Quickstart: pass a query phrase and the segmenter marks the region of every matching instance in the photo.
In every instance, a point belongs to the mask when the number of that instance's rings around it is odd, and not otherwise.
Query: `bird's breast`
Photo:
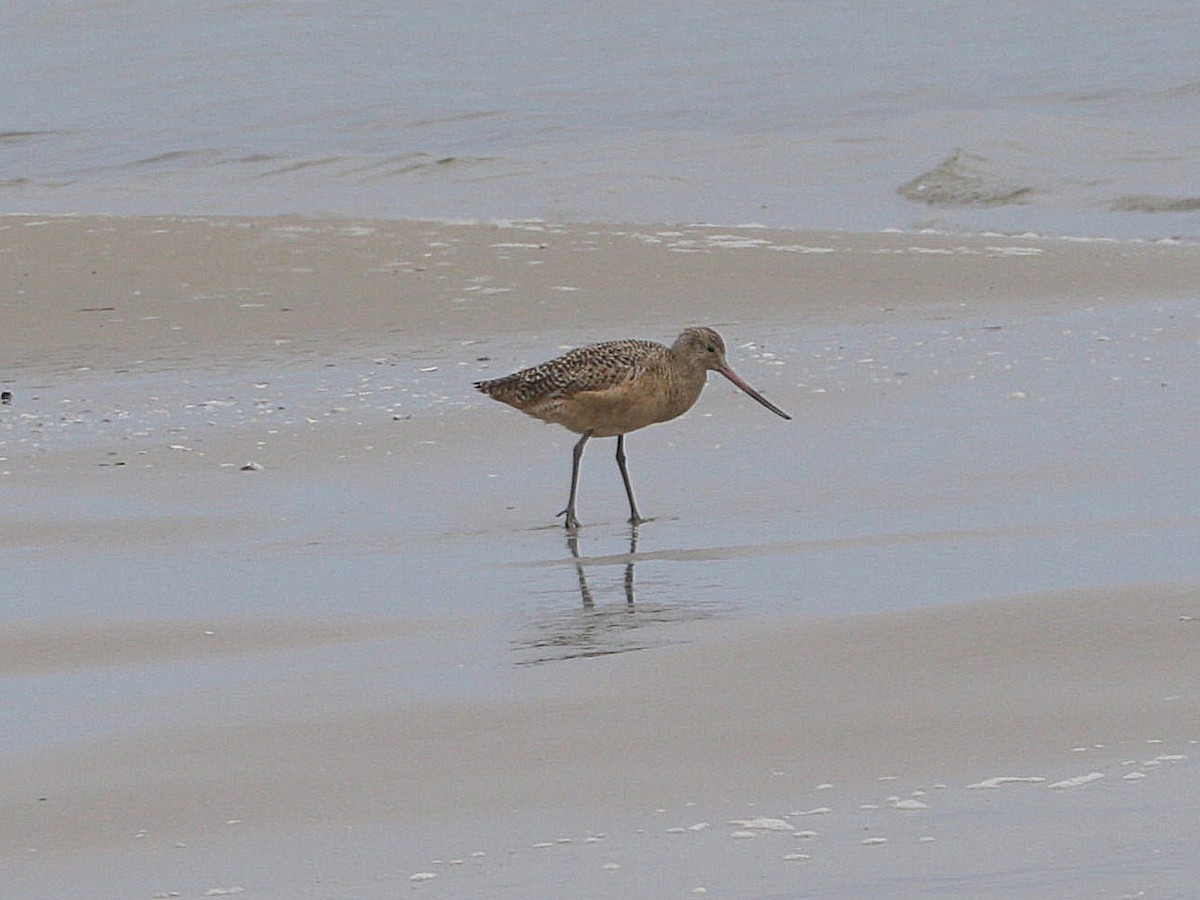
[[[591,432],[594,437],[608,437],[620,435],[675,418],[688,410],[695,402],[704,385],[703,377],[685,382],[669,379],[636,378],[603,389],[579,391],[567,397],[555,397],[524,407],[524,411],[544,421],[559,424],[577,433]]]

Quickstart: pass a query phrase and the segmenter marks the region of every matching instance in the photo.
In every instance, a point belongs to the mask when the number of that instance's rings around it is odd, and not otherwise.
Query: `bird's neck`
[[[696,402],[706,383],[707,377],[707,369],[703,367],[689,367],[675,372],[670,384],[669,395],[670,417],[674,418],[686,411]]]

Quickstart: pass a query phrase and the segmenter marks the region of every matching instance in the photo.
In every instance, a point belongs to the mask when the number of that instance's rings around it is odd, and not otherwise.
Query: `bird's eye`
[[[713,353],[717,352],[715,346],[711,344],[707,346],[707,352]]]

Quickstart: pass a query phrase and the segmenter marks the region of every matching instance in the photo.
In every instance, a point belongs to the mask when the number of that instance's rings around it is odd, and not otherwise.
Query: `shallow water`
[[[925,227],[1126,236],[1200,235],[1200,124],[1194,108],[1200,92],[1200,22],[1191,3],[1148,0],[1100,6],[1078,0],[1034,8],[1017,0],[974,0],[958,4],[785,2],[584,5],[552,8],[534,2],[372,3],[344,7],[306,0],[284,4],[255,0],[206,4],[21,0],[0,10],[0,211],[141,213],[328,214],[390,218],[544,218],[554,220],[747,223],[860,230]]]

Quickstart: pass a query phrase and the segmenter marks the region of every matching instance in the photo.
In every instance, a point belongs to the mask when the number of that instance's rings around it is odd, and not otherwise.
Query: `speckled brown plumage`
[[[635,381],[662,365],[670,349],[656,342],[632,339],[605,342],[578,348],[554,359],[501,378],[476,383],[477,389],[496,399],[522,410],[550,401],[568,399],[581,392],[612,389],[631,381]]]
[[[670,347],[649,340],[619,340],[583,346],[546,362],[500,378],[475,383],[477,390],[543,421],[559,424],[583,436],[575,447],[571,492],[565,514],[567,527],[576,528],[575,501],[582,447],[590,437],[618,437],[617,459],[630,503],[631,522],[641,522],[625,464],[623,440],[626,433],[682,415],[697,401],[710,370],[717,371],[776,414],[790,418],[735,375],[725,360],[725,346],[721,336],[710,328],[686,328]]]

